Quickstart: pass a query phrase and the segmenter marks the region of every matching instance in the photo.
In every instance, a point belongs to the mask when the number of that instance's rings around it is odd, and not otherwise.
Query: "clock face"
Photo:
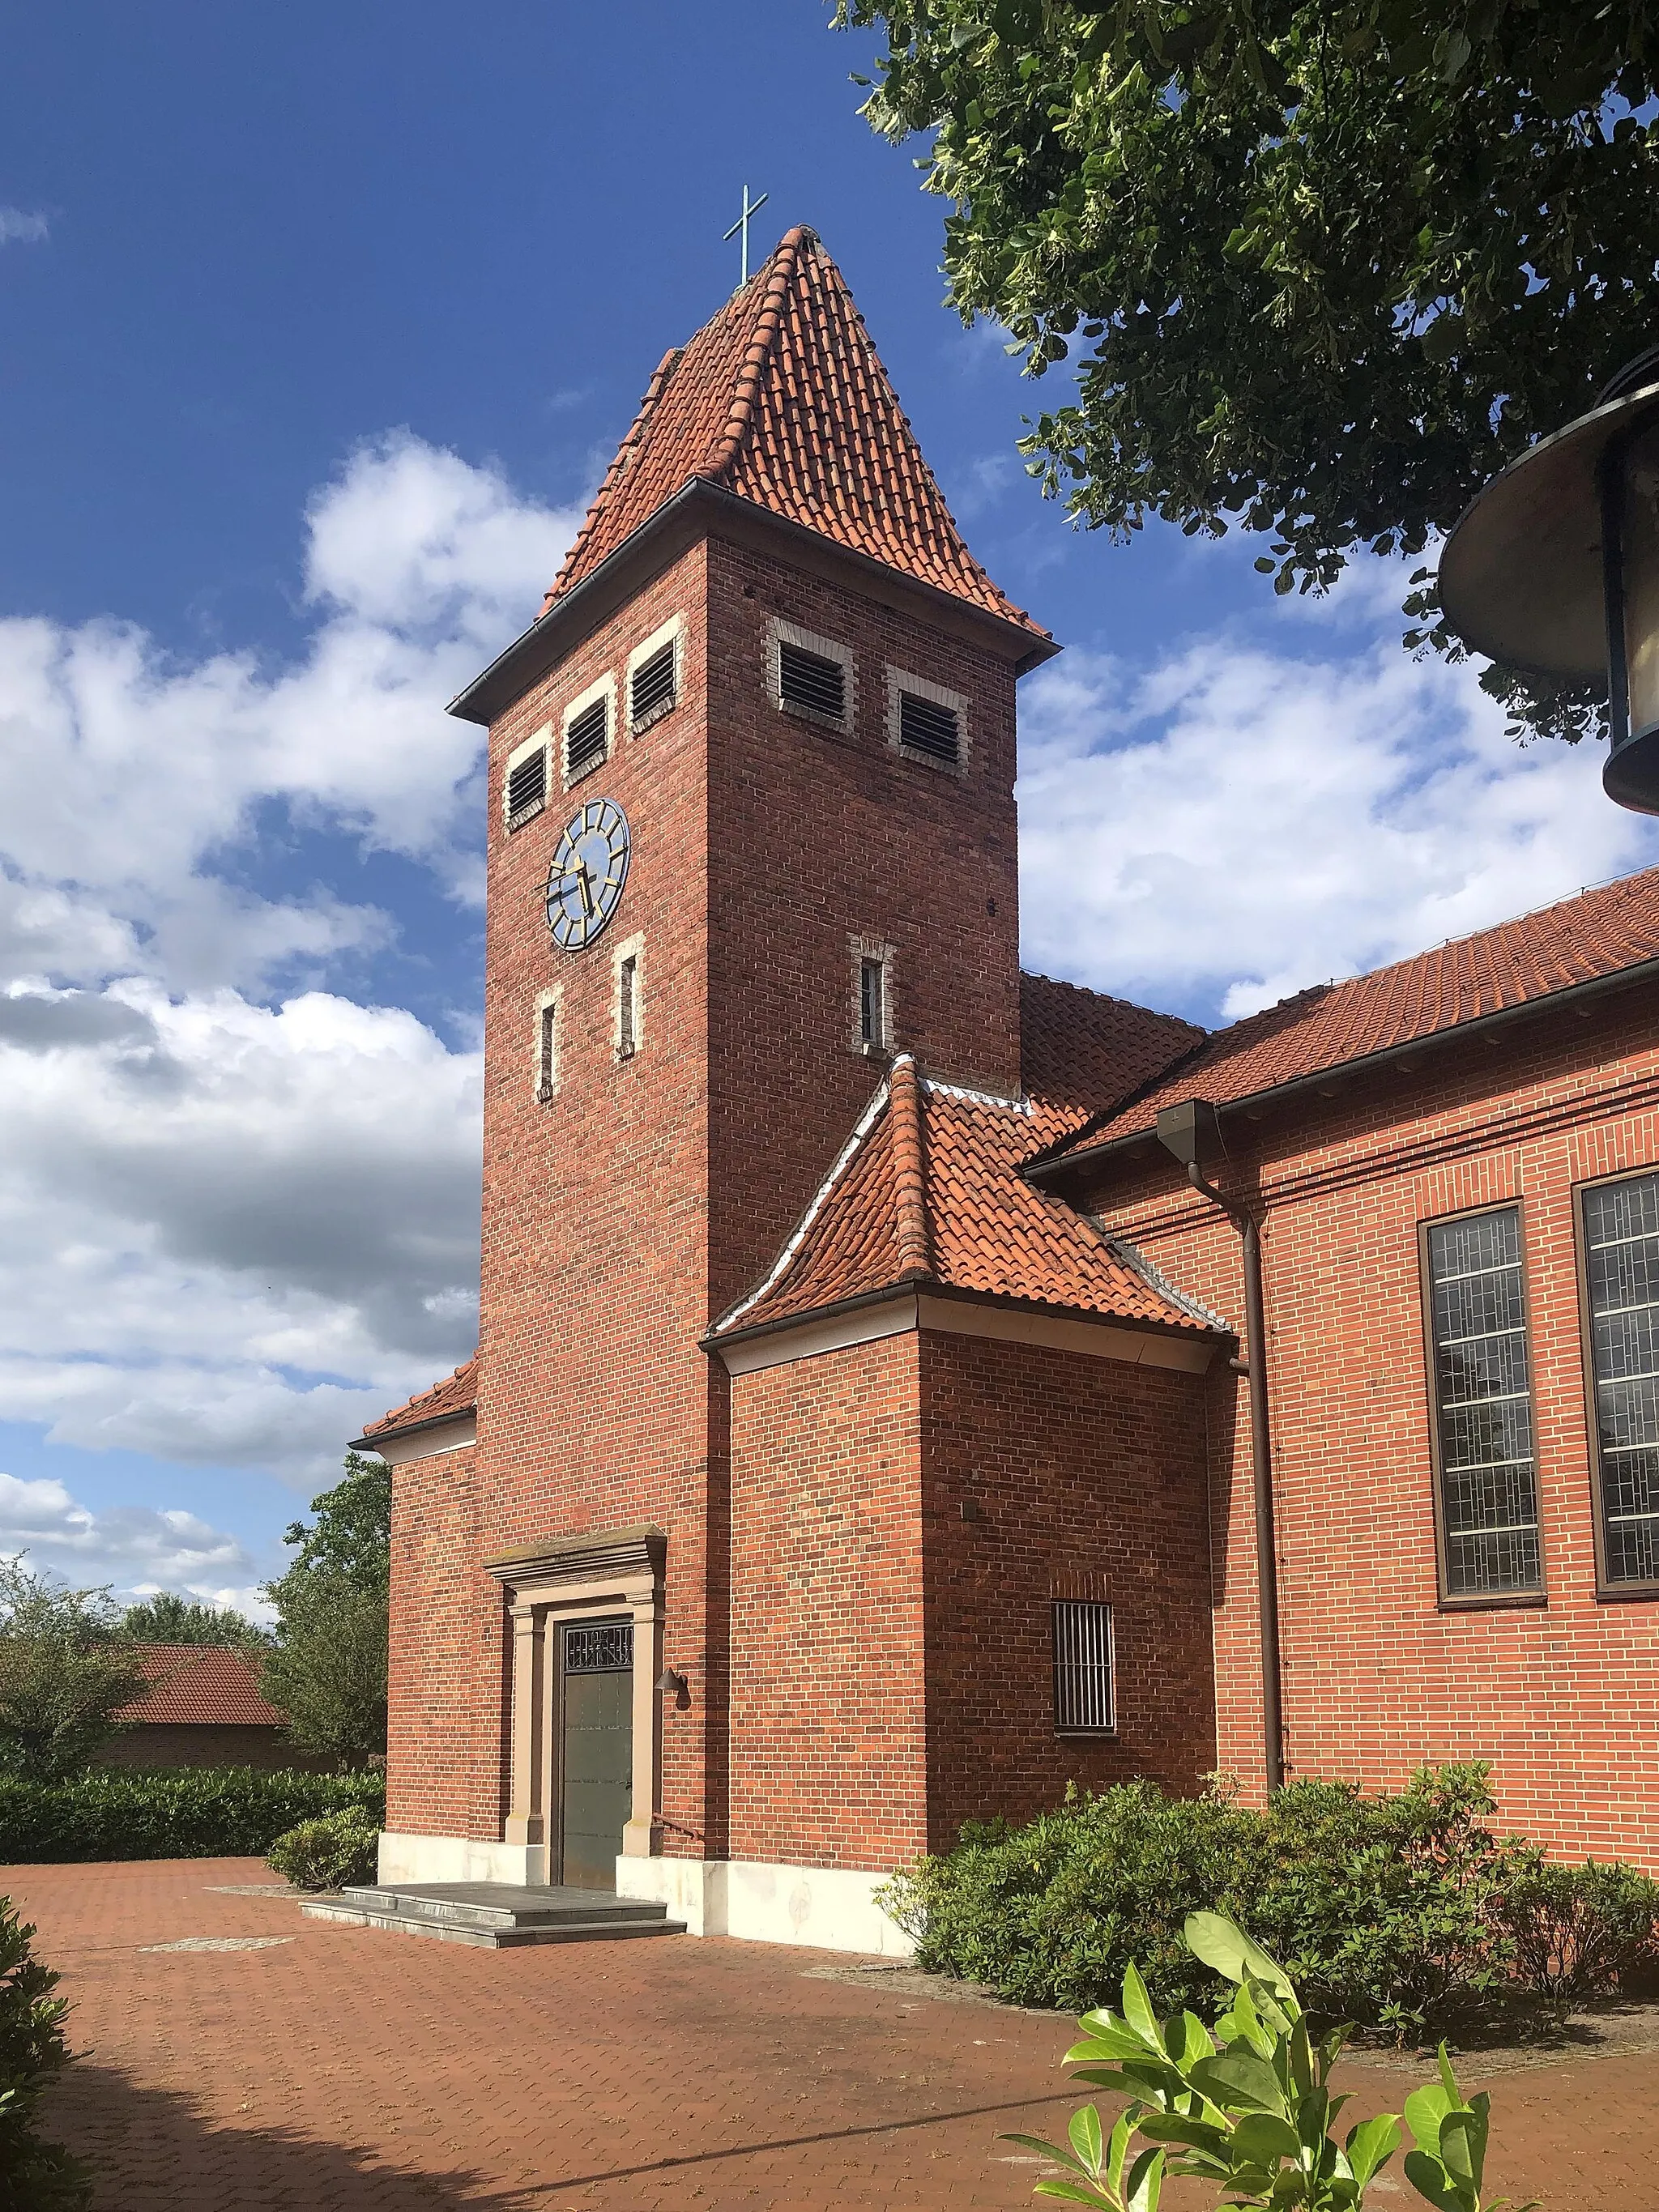
[[[629,856],[629,833],[625,814],[613,801],[600,798],[586,803],[565,826],[554,855],[546,886],[546,915],[555,942],[562,950],[578,951],[598,937],[617,908],[625,884]]]

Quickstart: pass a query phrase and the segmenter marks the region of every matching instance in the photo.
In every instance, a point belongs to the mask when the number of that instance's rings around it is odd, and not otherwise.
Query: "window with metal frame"
[[[567,778],[573,778],[605,757],[608,739],[608,699],[604,695],[592,701],[571,719],[565,735]]]
[[[1054,1711],[1055,1729],[1067,1733],[1110,1733],[1115,1728],[1115,1666],[1112,1609],[1109,1603],[1096,1601],[1056,1600],[1052,1602],[1054,1670]]]
[[[1607,1586],[1659,1583],[1659,1173],[1589,1187],[1581,1193],[1585,1300],[1598,1473],[1603,1577]]]
[[[631,725],[636,732],[667,713],[675,703],[677,690],[676,642],[672,638],[633,668],[629,685],[629,712]]]
[[[1425,1241],[1445,1597],[1451,1601],[1539,1592],[1542,1583],[1520,1209],[1510,1206],[1428,1224]]]
[[[878,958],[865,957],[860,963],[860,1032],[861,1042],[874,1048],[883,1047],[887,1040],[886,983],[885,963]]]
[[[899,730],[901,747],[953,766],[958,763],[960,757],[959,720],[954,708],[902,690],[899,697]]]
[[[779,660],[779,695],[782,702],[840,722],[845,719],[846,671],[841,661],[813,653],[787,640],[780,640],[777,647]]]
[[[508,774],[506,811],[508,829],[515,829],[544,809],[547,789],[547,762],[545,746],[537,748],[514,764]]]

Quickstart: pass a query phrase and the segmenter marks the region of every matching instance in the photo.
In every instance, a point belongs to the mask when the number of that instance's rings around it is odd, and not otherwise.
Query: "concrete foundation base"
[[[617,1895],[660,1903],[692,1935],[714,1935],[901,1959],[914,1956],[915,1945],[875,1901],[873,1892],[888,1879],[887,1872],[815,1868],[766,1863],[618,1857]]]
[[[378,1879],[381,1885],[475,1882],[492,1882],[523,1886],[544,1886],[549,1881],[545,1845],[526,1845],[471,1838],[426,1836],[383,1832],[379,1842]]]

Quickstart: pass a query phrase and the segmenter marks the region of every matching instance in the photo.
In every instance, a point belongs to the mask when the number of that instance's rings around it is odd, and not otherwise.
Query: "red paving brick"
[[[814,1976],[823,1955],[720,1941],[665,1940],[494,1952],[303,1922],[291,1900],[219,1894],[210,1885],[271,1879],[257,1860],[0,1869],[0,1883],[40,1926],[40,1954],[63,1970],[78,2061],[48,2107],[51,2125],[101,2169],[99,2212],[228,2212],[228,2207],[378,2212],[489,2206],[511,2212],[715,2212],[1024,2206],[1037,2171],[998,2137],[1003,2130],[1057,2131],[1072,2102],[1055,2066],[1072,2032],[1066,2021]],[[1500,2155],[1493,2184],[1571,2212],[1642,2212],[1659,2204],[1659,2069],[1651,2052],[1582,2057],[1492,2075]],[[1359,2111],[1399,2103],[1409,2081],[1374,2061],[1351,2069]],[[225,1936],[285,1936],[280,1947],[237,1953],[153,1953],[143,1946]],[[1606,2147],[1592,2162],[1582,2138],[1599,2117]],[[1376,2201],[1417,2203],[1402,2179]],[[1182,2209],[1207,2201],[1183,2188]]]

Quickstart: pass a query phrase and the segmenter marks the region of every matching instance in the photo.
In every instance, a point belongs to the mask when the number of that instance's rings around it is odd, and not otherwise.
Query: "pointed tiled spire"
[[[811,230],[799,227],[787,234],[767,263],[686,345],[665,356],[543,610],[574,588],[687,483],[699,478],[1046,639],[1048,635],[1005,597],[971,556],[933,478],[841,274]]]

